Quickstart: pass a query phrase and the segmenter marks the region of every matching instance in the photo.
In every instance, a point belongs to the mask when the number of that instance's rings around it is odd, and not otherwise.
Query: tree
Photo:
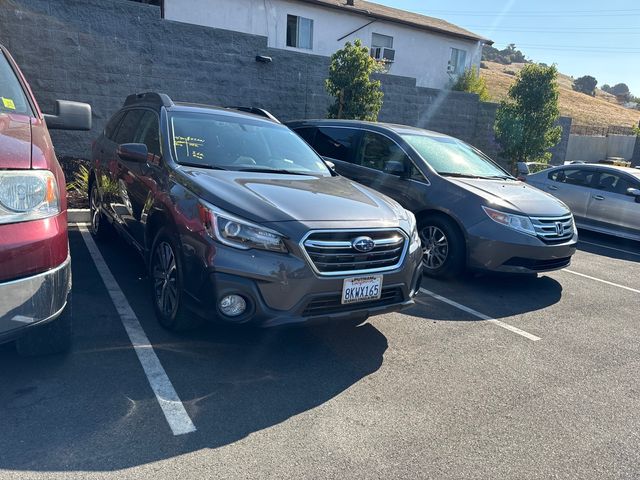
[[[607,93],[611,93],[611,86],[608,84],[604,84],[603,86],[602,84],[601,90]]]
[[[383,94],[380,88],[380,81],[370,79],[371,74],[382,70],[377,61],[370,56],[368,48],[362,45],[361,40],[356,40],[353,45],[348,41],[343,48],[337,51],[332,55],[329,70],[329,76],[325,81],[325,87],[328,93],[335,98],[335,102],[328,108],[328,118],[336,118],[376,121],[382,105]]]
[[[629,87],[623,83],[619,83],[610,88],[609,92],[617,97],[621,101],[626,101],[629,99],[630,93]]]
[[[544,67],[534,64],[526,64],[518,75],[516,82],[510,87],[507,101],[501,102],[496,115],[495,129],[496,137],[502,148],[502,155],[510,159],[511,167],[515,170],[517,162],[538,160],[548,161],[550,155],[546,150],[559,142],[561,137],[561,127],[554,125],[559,117],[558,98],[557,71],[556,66]]]
[[[452,86],[451,89],[455,91],[461,91],[478,94],[481,101],[488,101],[490,98],[485,79],[481,77],[478,71],[474,68],[467,69],[460,75]]]
[[[592,96],[595,96],[595,90],[598,82],[594,77],[589,75],[585,75],[574,80],[573,85],[573,90]]]

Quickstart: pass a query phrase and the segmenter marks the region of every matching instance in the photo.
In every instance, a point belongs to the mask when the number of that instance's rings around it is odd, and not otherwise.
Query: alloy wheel
[[[446,261],[449,253],[449,242],[444,232],[436,226],[430,225],[420,231],[420,236],[422,244],[423,256],[423,264],[425,268],[432,270],[442,267]]]
[[[175,314],[178,306],[178,285],[177,268],[175,256],[172,246],[167,241],[161,241],[157,246],[154,253],[153,260],[152,272],[154,291],[156,303],[158,308],[163,315],[170,318]]]

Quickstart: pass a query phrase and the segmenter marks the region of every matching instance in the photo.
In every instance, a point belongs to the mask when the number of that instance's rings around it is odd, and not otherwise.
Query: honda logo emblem
[[[557,236],[562,236],[564,233],[564,226],[562,222],[555,222],[555,228]]]

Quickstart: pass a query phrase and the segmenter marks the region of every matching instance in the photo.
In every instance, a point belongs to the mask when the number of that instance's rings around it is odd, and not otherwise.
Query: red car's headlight
[[[13,223],[50,217],[60,213],[59,189],[53,173],[47,170],[0,170],[0,223]]]

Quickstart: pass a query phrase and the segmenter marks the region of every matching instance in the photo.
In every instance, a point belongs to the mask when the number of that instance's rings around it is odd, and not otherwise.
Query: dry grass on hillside
[[[568,76],[559,74],[558,82],[560,91],[559,104],[561,115],[572,117],[574,124],[607,126],[612,125],[637,126],[640,121],[640,111],[625,108],[617,104],[615,97],[598,89],[595,98],[572,90],[572,79]],[[509,87],[515,80],[515,74],[521,69],[524,64],[503,65],[492,62],[484,62],[489,68],[480,70],[481,76],[485,78],[492,101],[499,101],[506,98]]]

